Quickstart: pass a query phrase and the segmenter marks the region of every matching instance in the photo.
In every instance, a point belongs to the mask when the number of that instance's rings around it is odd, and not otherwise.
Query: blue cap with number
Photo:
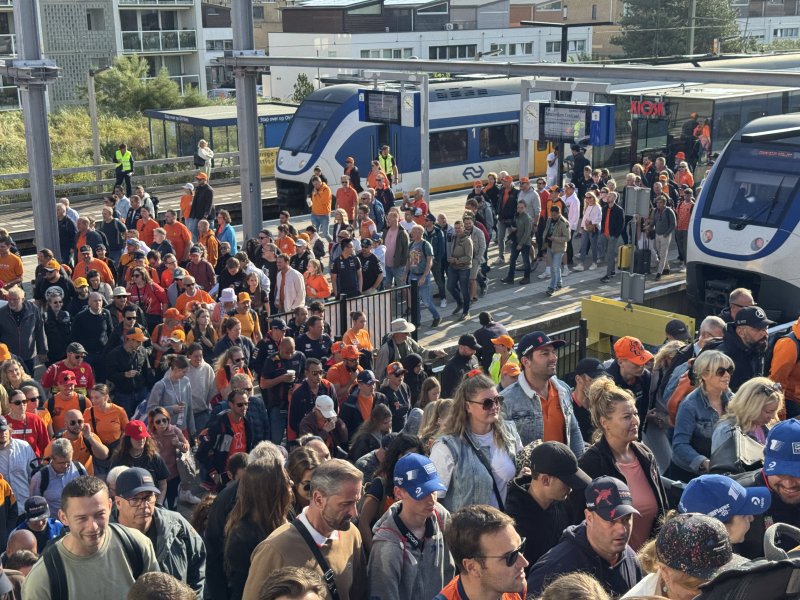
[[[787,419],[774,426],[769,432],[765,446],[764,459],[764,472],[766,476],[777,475],[800,477],[800,419]]]
[[[771,504],[771,494],[769,489],[765,487],[757,487],[745,488],[739,483],[727,476],[715,474],[707,474],[694,479],[688,483],[683,493],[678,508],[681,513],[700,513],[727,523],[735,516],[759,515],[767,511]]]
[[[394,484],[407,492],[414,500],[419,500],[435,492],[446,492],[447,488],[441,483],[435,466],[429,458],[415,453],[411,453],[401,458],[396,464],[394,471]]]

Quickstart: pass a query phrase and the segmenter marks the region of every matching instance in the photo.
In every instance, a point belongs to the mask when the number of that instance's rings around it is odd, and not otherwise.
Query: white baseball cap
[[[337,416],[332,398],[326,395],[318,396],[315,402],[315,406],[320,412],[324,418],[329,419]]]

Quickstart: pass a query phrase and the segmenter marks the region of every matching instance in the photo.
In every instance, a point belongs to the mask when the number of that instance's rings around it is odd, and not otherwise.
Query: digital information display
[[[379,123],[400,124],[400,110],[401,96],[399,92],[389,92],[374,90],[363,90],[364,98],[365,115],[366,121]]]
[[[557,142],[576,143],[585,139],[588,134],[590,127],[591,110],[585,106],[580,107],[554,104],[542,104],[540,118],[540,139],[544,139]]]

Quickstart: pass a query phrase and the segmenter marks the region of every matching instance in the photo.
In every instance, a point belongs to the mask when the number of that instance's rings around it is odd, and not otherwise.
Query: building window
[[[496,52],[495,56],[505,56],[507,53],[507,48],[506,44],[490,44],[490,52]]]
[[[206,40],[206,51],[218,51],[231,50],[233,47],[233,43],[231,38],[226,40]]]
[[[597,5],[595,4],[592,5],[591,14],[591,19],[593,20],[597,20]]]
[[[449,131],[430,133],[430,155],[431,167],[434,167],[464,162],[467,160],[467,148],[468,134],[467,130]]]
[[[791,28],[782,28],[773,30],[773,37],[780,38],[796,38],[800,32],[800,28],[795,27]]]
[[[381,3],[375,3],[363,7],[350,10],[346,11],[348,15],[376,15],[382,13]]]
[[[562,7],[562,0],[551,0],[553,1],[543,3],[537,6],[536,9],[538,11],[561,11]]]
[[[104,10],[101,8],[96,8],[94,9],[87,9],[87,25],[88,31],[102,31],[105,29],[104,16]]]
[[[522,44],[523,48],[523,50],[522,54],[527,55],[532,55],[533,53],[533,42],[529,42],[527,43]]]
[[[463,45],[439,46],[431,46],[429,49],[429,59],[432,60],[457,59],[464,58],[475,58],[477,46],[476,44],[465,44]]]
[[[546,41],[546,53],[560,53],[561,49],[561,41]]]
[[[263,20],[265,19],[264,12],[264,7],[262,6],[253,6],[253,16],[254,20]]]
[[[585,52],[585,40],[577,40],[573,41],[569,41],[568,46],[568,52]]]

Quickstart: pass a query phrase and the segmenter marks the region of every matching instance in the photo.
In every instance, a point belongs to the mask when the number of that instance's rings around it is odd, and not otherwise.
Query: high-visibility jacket
[[[133,161],[131,152],[128,149],[123,155],[119,149],[115,153],[115,160],[117,168],[119,168],[124,172],[128,172],[133,170]]]
[[[394,157],[390,154],[384,157],[380,152],[377,159],[383,172],[387,174],[391,177],[393,173],[394,161]]]

